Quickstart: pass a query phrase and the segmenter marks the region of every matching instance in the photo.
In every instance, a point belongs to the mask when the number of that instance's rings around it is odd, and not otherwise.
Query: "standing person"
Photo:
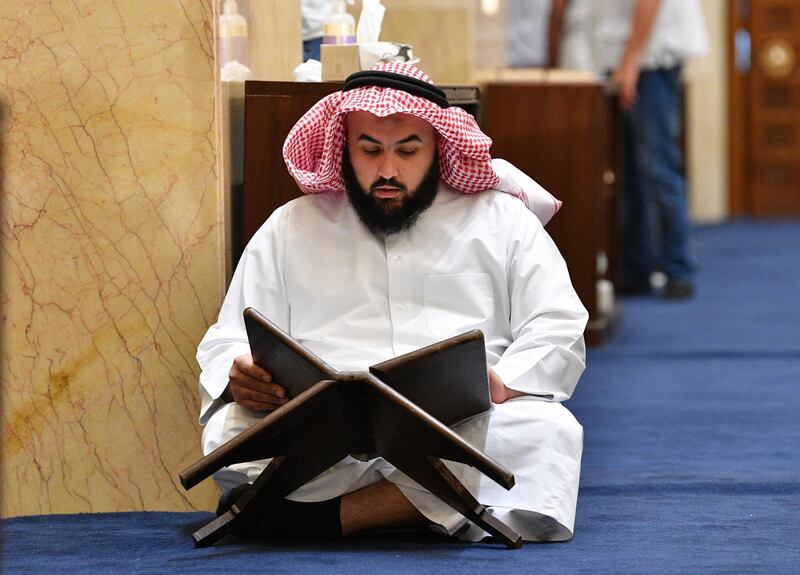
[[[332,5],[331,0],[301,0],[302,35],[303,45],[303,62],[310,59],[321,60],[321,47],[323,36],[323,25],[326,18],[332,11]]]
[[[204,453],[209,453],[288,401],[285,391],[264,366],[254,365],[241,312],[251,305],[337,370],[357,370],[472,329],[481,329],[485,337],[492,411],[454,427],[456,432],[515,473],[516,486],[508,492],[472,468],[459,464],[446,464],[473,495],[528,541],[568,540],[573,534],[582,448],[582,428],[561,402],[569,398],[585,366],[584,330],[588,315],[571,285],[566,264],[540,222],[522,200],[524,189],[512,186],[507,193],[492,190],[501,182],[488,151],[491,141],[465,111],[448,105],[443,93],[418,69],[405,63],[382,64],[344,83],[344,89],[321,100],[298,121],[284,143],[284,158],[293,177],[306,195],[279,207],[252,238],[237,267],[216,324],[209,329],[198,349]],[[349,456],[289,496],[240,534],[266,536],[341,537],[380,527],[427,525],[466,540],[477,541],[486,534],[381,458],[364,462]],[[268,462],[258,461],[224,467],[214,477],[224,491],[218,512],[225,512],[245,485],[259,475]]]
[[[686,181],[679,139],[682,122],[682,66],[688,59],[705,54],[709,47],[699,0],[617,0],[606,2],[587,0],[554,0],[553,18],[566,20],[562,43],[561,63],[570,66],[586,62],[600,75],[609,75],[620,87],[620,103],[625,112],[626,169],[625,192],[621,208],[622,256],[622,290],[629,293],[650,293],[653,271],[662,271],[667,277],[661,296],[672,299],[692,297],[694,290],[695,264],[691,251]]]

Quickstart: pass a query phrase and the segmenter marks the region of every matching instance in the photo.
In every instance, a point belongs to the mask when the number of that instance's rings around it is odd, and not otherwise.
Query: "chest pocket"
[[[424,292],[425,314],[428,327],[431,333],[438,338],[445,339],[473,329],[485,329],[493,313],[493,304],[490,275],[486,273],[464,273],[466,274],[424,275]]]

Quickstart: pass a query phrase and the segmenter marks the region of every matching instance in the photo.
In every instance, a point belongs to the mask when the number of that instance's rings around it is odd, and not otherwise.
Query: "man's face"
[[[350,199],[362,220],[374,232],[389,234],[399,232],[411,226],[421,212],[429,207],[435,197],[439,179],[435,129],[428,123],[411,115],[397,114],[381,118],[367,112],[353,112],[347,115],[347,142],[346,153],[343,158],[343,172]]]

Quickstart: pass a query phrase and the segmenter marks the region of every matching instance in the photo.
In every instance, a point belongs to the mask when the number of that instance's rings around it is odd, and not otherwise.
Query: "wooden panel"
[[[800,215],[800,98],[797,94],[800,88],[800,5],[794,0],[763,0],[750,3],[750,31],[752,42],[752,67],[749,79],[748,137],[749,187],[749,211],[754,215]]]
[[[785,85],[770,85],[764,86],[760,95],[762,105],[769,109],[775,110],[786,109],[791,109],[795,107],[800,107],[800,91],[793,86]]]
[[[547,227],[567,263],[575,290],[590,313],[590,325],[587,332],[587,342],[599,345],[612,327],[613,318],[603,314],[597,304],[597,280],[603,276],[597,272],[597,255],[603,253],[613,259],[615,254],[612,225],[613,188],[616,184],[616,159],[612,152],[618,144],[610,130],[615,121],[614,107],[597,84],[563,84],[545,82],[532,84],[514,83],[490,83],[483,87],[483,112],[484,130],[493,140],[492,155],[508,160],[530,175],[565,204]]]
[[[234,250],[236,260],[249,239],[276,208],[302,194],[288,172],[282,156],[283,143],[291,128],[310,107],[323,97],[342,88],[340,83],[247,82],[245,90],[244,171],[244,192],[242,200],[242,234]]]

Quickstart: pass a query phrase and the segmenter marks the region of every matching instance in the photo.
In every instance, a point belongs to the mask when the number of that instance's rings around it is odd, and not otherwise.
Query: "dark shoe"
[[[244,483],[225,492],[220,497],[216,511],[216,516],[220,516],[227,512],[238,500],[251,485],[250,483]]]
[[[650,284],[623,284],[619,290],[619,294],[625,296],[629,296],[648,295],[652,293],[652,288]]]
[[[304,503],[283,499],[276,501],[269,506],[267,515],[260,513],[255,517],[240,520],[230,533],[242,539],[288,538],[295,539],[338,539],[342,537],[340,514],[341,497],[338,497],[327,501]],[[223,514],[231,508],[252,485],[245,483],[222,494],[216,511],[217,517]]]
[[[669,278],[666,283],[661,294],[661,298],[674,300],[683,299],[689,299],[693,297],[694,293],[694,288],[692,283],[686,280],[673,278]]]

